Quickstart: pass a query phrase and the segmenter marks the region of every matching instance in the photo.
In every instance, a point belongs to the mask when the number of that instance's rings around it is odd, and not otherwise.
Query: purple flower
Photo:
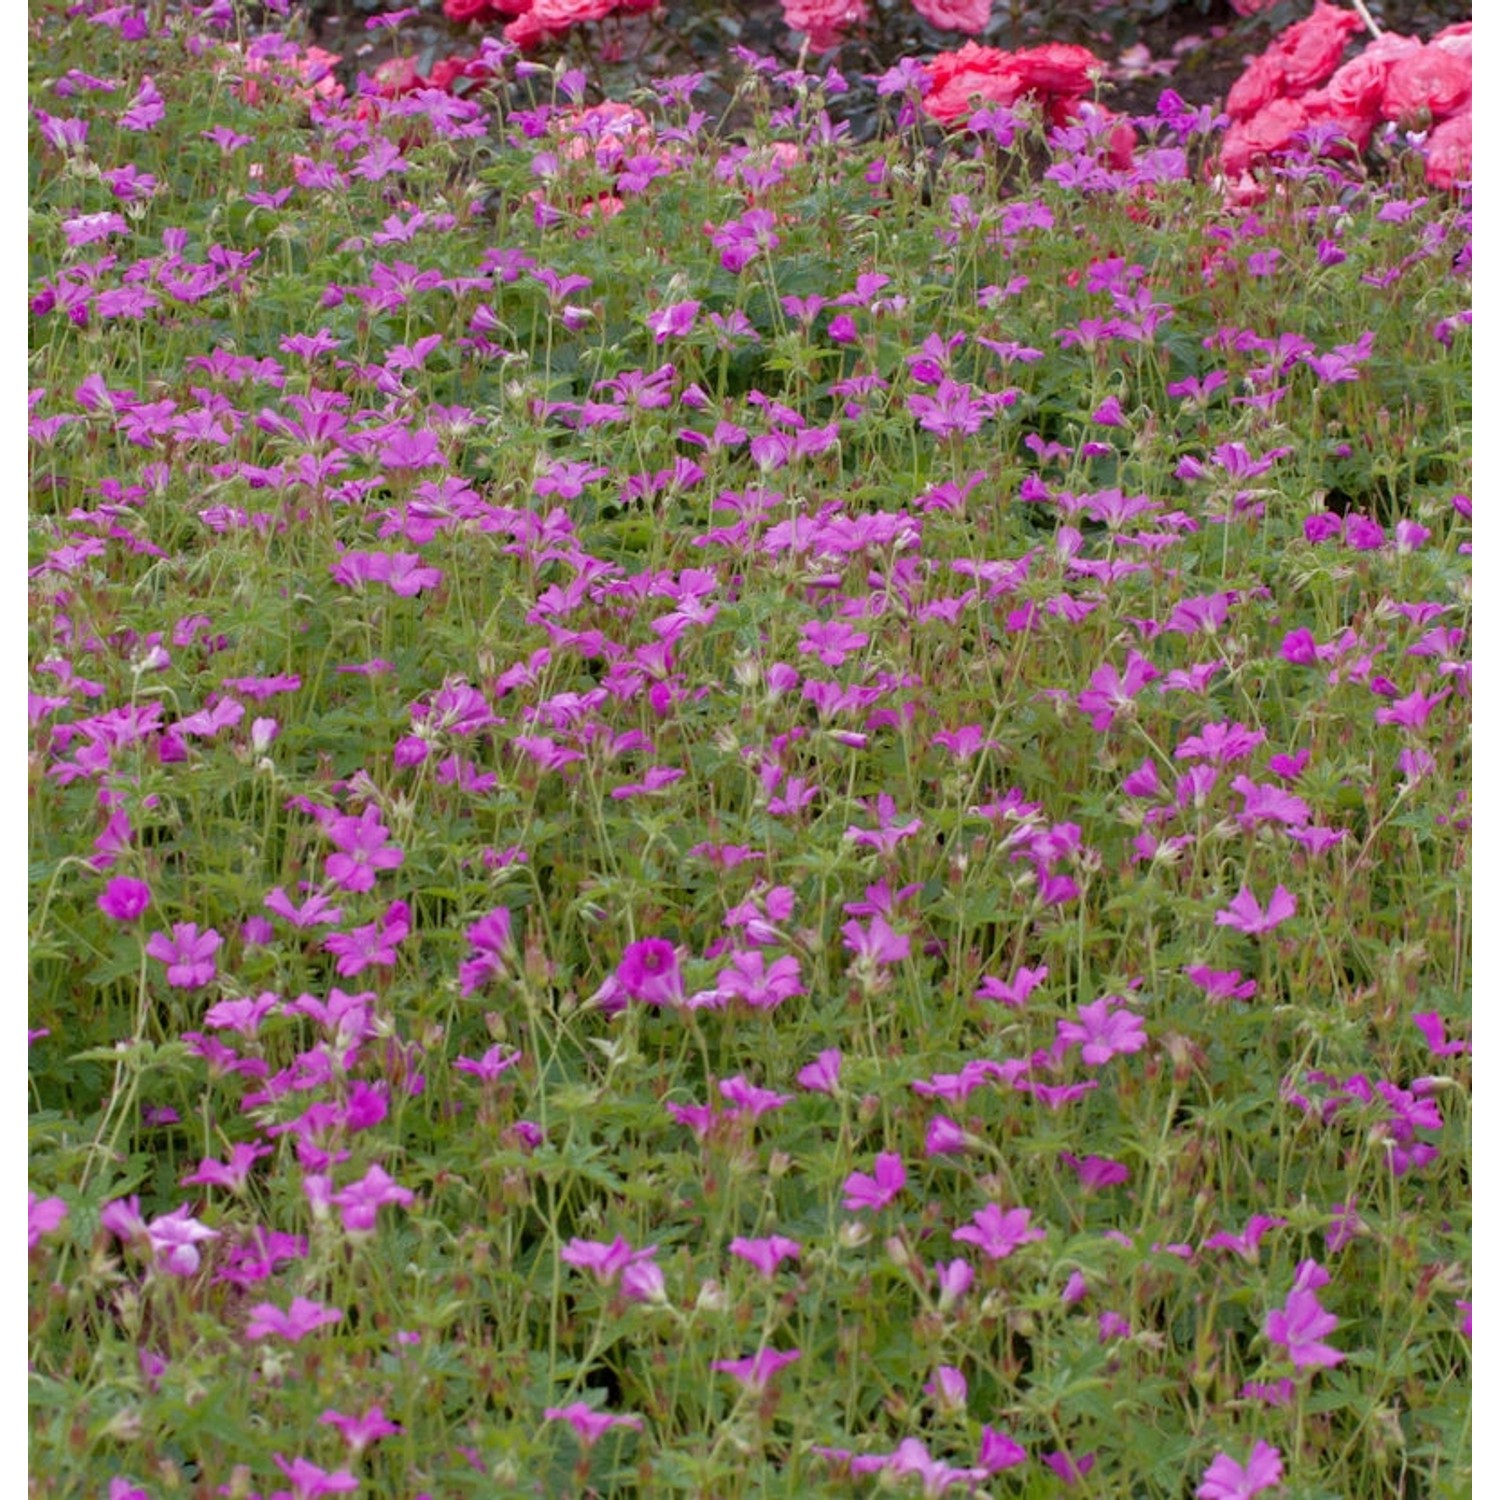
[[[1242,886],[1238,894],[1229,904],[1228,908],[1215,913],[1215,924],[1233,927],[1251,936],[1270,931],[1296,913],[1296,898],[1278,883],[1264,911],[1248,886]]]
[[[326,1494],[351,1492],[359,1488],[359,1480],[349,1470],[326,1471],[301,1456],[288,1461],[281,1454],[273,1452],[272,1457],[278,1467],[292,1484],[291,1500],[318,1500]]]
[[[953,1366],[941,1365],[936,1368],[932,1380],[926,1383],[922,1390],[933,1398],[940,1412],[951,1414],[961,1414],[967,1406],[968,1388],[966,1379],[960,1370]]]
[[[201,1242],[219,1237],[219,1232],[207,1228],[190,1215],[187,1204],[169,1214],[160,1216],[143,1227],[160,1266],[173,1275],[190,1276],[198,1270],[201,1260],[196,1246]]]
[[[560,1260],[577,1268],[592,1271],[600,1285],[610,1286],[622,1270],[638,1262],[651,1260],[657,1251],[654,1245],[636,1251],[622,1236],[607,1244],[600,1241],[588,1241],[574,1237],[560,1253]]]
[[[28,1249],[34,1249],[42,1236],[55,1230],[67,1216],[67,1205],[61,1198],[53,1197],[39,1200],[34,1193],[28,1192]]]
[[[1338,1318],[1321,1307],[1315,1289],[1328,1281],[1327,1273],[1311,1260],[1300,1263],[1295,1284],[1282,1308],[1272,1310],[1267,1317],[1264,1331],[1270,1342],[1284,1346],[1294,1367],[1332,1367],[1343,1361],[1345,1355],[1323,1342],[1323,1337],[1337,1328]]]
[[[170,985],[187,989],[196,989],[209,984],[216,976],[216,965],[213,956],[221,945],[221,937],[212,927],[200,934],[196,923],[174,924],[171,938],[160,932],[153,933],[146,946],[146,954],[167,964],[167,980]]]
[[[1069,1046],[1076,1042],[1082,1044],[1081,1057],[1086,1066],[1101,1066],[1118,1053],[1127,1054],[1139,1051],[1145,1046],[1147,1038],[1142,1020],[1127,1008],[1111,1009],[1111,1004],[1121,997],[1107,996],[1078,1009],[1078,1022],[1059,1020],[1056,1024],[1059,1043]]]
[[[414,1196],[411,1190],[401,1187],[377,1164],[370,1167],[365,1176],[332,1196],[331,1201],[339,1207],[344,1230],[351,1233],[367,1234],[373,1231],[378,1208],[389,1203],[409,1205]]]
[[[764,1278],[771,1279],[782,1260],[798,1258],[802,1247],[799,1242],[780,1235],[774,1235],[764,1238],[737,1237],[730,1242],[729,1250],[755,1267]]]
[[[1045,1239],[1046,1229],[1030,1227],[1031,1210],[1024,1209],[1002,1210],[997,1204],[989,1204],[972,1215],[972,1223],[953,1232],[953,1239],[973,1244],[992,1260],[1005,1259],[1023,1244]]]
[[[867,927],[852,919],[841,927],[845,948],[855,955],[856,961],[867,968],[898,963],[908,957],[910,950],[909,935],[895,931],[881,914],[875,914]]]
[[[683,1000],[683,988],[677,953],[672,944],[665,939],[647,938],[630,944],[625,950],[615,974],[616,982],[629,998],[655,1005],[677,1005]]]
[[[982,1429],[980,1448],[977,1460],[978,1466],[992,1475],[1026,1462],[1026,1451],[1022,1445],[1006,1434],[985,1425]]]
[[[1081,1159],[1067,1152],[1061,1152],[1059,1157],[1075,1171],[1083,1188],[1088,1190],[1121,1184],[1129,1180],[1129,1170],[1121,1163],[1093,1154]]]
[[[386,1420],[381,1405],[374,1405],[360,1417],[349,1416],[332,1409],[323,1411],[319,1421],[337,1428],[348,1444],[352,1453],[356,1456],[372,1443],[382,1437],[403,1432],[401,1425]]]
[[[122,876],[111,879],[97,899],[98,908],[112,919],[121,922],[131,922],[139,918],[151,902],[151,893],[148,885],[143,881],[129,877]]]
[[[404,852],[398,847],[388,846],[390,834],[381,823],[378,809],[371,803],[365,807],[360,817],[342,816],[332,819],[328,826],[328,835],[338,852],[329,856],[325,865],[327,877],[342,888],[358,894],[373,889],[377,872],[398,867],[404,862]]]
[[[833,1094],[837,1089],[842,1058],[841,1052],[837,1049],[828,1049],[819,1053],[815,1061],[799,1070],[796,1080],[799,1085],[808,1090]]]
[[[755,1086],[742,1075],[737,1075],[731,1078],[720,1081],[718,1086],[721,1096],[734,1107],[733,1114],[737,1116],[747,1112],[753,1120],[757,1120],[765,1113],[782,1107],[791,1101],[794,1096]]]
[[[968,1148],[969,1140],[962,1127],[948,1116],[935,1116],[929,1123],[925,1141],[925,1152],[928,1157],[964,1153]]]
[[[761,1392],[780,1369],[800,1358],[800,1350],[781,1351],[768,1347],[760,1350],[753,1356],[737,1360],[715,1360],[710,1367],[715,1371],[729,1374],[750,1390],[757,1393]]]
[[[1222,1452],[1218,1453],[1204,1474],[1202,1482],[1195,1493],[1197,1500],[1250,1500],[1262,1490],[1279,1484],[1282,1477],[1282,1463],[1279,1451],[1262,1440],[1257,1440],[1246,1464],[1242,1466]]]
[[[1203,1241],[1203,1249],[1220,1248],[1232,1250],[1251,1263],[1257,1258],[1259,1241],[1269,1229],[1285,1226],[1288,1221],[1283,1218],[1252,1214],[1244,1231],[1238,1235],[1223,1231],[1218,1232]]]
[[[251,1307],[245,1330],[246,1339],[256,1340],[273,1335],[294,1342],[321,1327],[337,1323],[343,1318],[343,1312],[297,1295],[285,1311],[268,1302]]]
[[[663,344],[668,337],[681,337],[691,333],[702,303],[694,300],[687,300],[666,305],[649,315],[646,320],[647,326],[654,335],[657,344]]]
[[[548,1407],[544,1409],[544,1418],[549,1421],[564,1421],[571,1425],[585,1449],[592,1448],[611,1427],[629,1427],[638,1431],[643,1429],[643,1419],[635,1415],[622,1415],[594,1411],[581,1400],[564,1407]]]
[[[881,1153],[876,1158],[873,1176],[857,1172],[851,1173],[843,1185],[844,1206],[847,1211],[856,1212],[866,1208],[877,1211],[889,1205],[905,1185],[906,1173],[901,1157],[896,1153]]]

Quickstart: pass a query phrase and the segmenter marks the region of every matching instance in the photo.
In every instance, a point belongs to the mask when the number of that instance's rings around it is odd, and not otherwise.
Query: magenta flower
[[[752,1392],[760,1393],[780,1369],[800,1358],[800,1350],[781,1351],[768,1347],[760,1350],[753,1356],[737,1360],[715,1360],[710,1367],[715,1371],[729,1374]]]
[[[662,344],[670,337],[682,337],[692,332],[701,303],[693,300],[686,300],[665,305],[647,316],[646,325],[654,335],[657,344]]]
[[[939,1115],[929,1122],[925,1139],[925,1154],[929,1157],[946,1155],[961,1154],[969,1148],[970,1140],[960,1124],[948,1117]]]
[[[135,921],[145,911],[151,900],[151,891],[144,881],[122,876],[111,879],[97,899],[98,908],[112,919],[121,922]]]
[[[1030,1227],[1031,1211],[1026,1209],[1002,1210],[998,1205],[989,1204],[972,1215],[972,1224],[953,1231],[953,1239],[973,1244],[992,1260],[1005,1259],[1023,1244],[1045,1239],[1046,1229]]]
[[[564,1407],[548,1407],[544,1409],[544,1418],[549,1421],[565,1421],[571,1425],[586,1449],[592,1448],[611,1427],[627,1427],[638,1431],[643,1429],[643,1419],[635,1415],[621,1415],[594,1411],[581,1400]]]
[[[879,1210],[889,1205],[905,1185],[906,1175],[901,1156],[896,1153],[881,1153],[876,1158],[873,1176],[857,1172],[851,1173],[843,1185],[845,1209],[854,1213],[863,1209]]]
[[[809,621],[804,626],[797,650],[804,654],[815,654],[824,665],[835,668],[843,664],[849,654],[869,643],[869,633],[857,631],[841,621]]]
[[[389,846],[389,832],[380,822],[378,809],[371,803],[365,807],[360,817],[342,816],[334,818],[328,825],[329,838],[339,852],[328,856],[325,865],[326,877],[344,889],[358,894],[373,889],[377,872],[398,867],[404,862],[404,853],[399,847]]]
[[[28,1192],[28,1249],[34,1249],[43,1235],[50,1233],[64,1221],[68,1211],[66,1203],[57,1196],[39,1200],[34,1193]]]
[[[950,1263],[935,1262],[933,1266],[934,1277],[939,1291],[939,1311],[948,1312],[961,1300],[972,1284],[974,1275],[972,1267],[962,1257],[955,1257]]]
[[[720,999],[738,999],[751,1009],[773,1010],[790,997],[804,993],[799,960],[792,954],[776,958],[768,967],[761,952],[753,949],[749,951],[733,951],[730,955],[730,966],[720,971],[716,977],[715,992]]]
[[[384,1436],[397,1434],[404,1430],[400,1425],[386,1420],[381,1405],[374,1405],[360,1417],[349,1416],[332,1409],[325,1410],[320,1417],[321,1422],[334,1426],[340,1431],[354,1456],[358,1455],[373,1442]]]
[[[1270,931],[1296,914],[1296,898],[1288,892],[1284,886],[1277,884],[1264,911],[1248,886],[1242,885],[1238,894],[1226,909],[1215,912],[1215,924],[1236,928],[1251,936]]]
[[[1228,999],[1249,1000],[1256,994],[1257,986],[1255,980],[1243,980],[1239,970],[1217,971],[1202,965],[1184,967],[1183,973],[1204,991],[1204,998],[1212,1004]]]
[[[1332,1367],[1343,1361],[1344,1354],[1321,1341],[1323,1337],[1334,1330],[1338,1323],[1337,1317],[1323,1309],[1317,1298],[1316,1289],[1328,1281],[1327,1272],[1309,1259],[1299,1265],[1296,1280],[1284,1306],[1268,1313],[1264,1330],[1269,1341],[1284,1346],[1294,1367]]]
[[[1008,1435],[986,1425],[982,1427],[980,1449],[976,1463],[990,1476],[1025,1462],[1027,1456],[1024,1447]]]
[[[574,1237],[560,1253],[560,1260],[577,1268],[592,1271],[600,1285],[609,1286],[622,1270],[636,1263],[651,1260],[657,1251],[654,1245],[636,1251],[622,1236],[607,1244],[599,1241],[588,1241]]]
[[[1232,1250],[1248,1261],[1254,1262],[1257,1258],[1259,1241],[1269,1229],[1286,1226],[1288,1221],[1283,1218],[1254,1214],[1249,1217],[1245,1231],[1236,1235],[1222,1230],[1204,1240],[1203,1249],[1220,1248]]]
[[[323,1495],[351,1492],[359,1488],[359,1480],[349,1470],[325,1471],[301,1456],[289,1461],[278,1453],[272,1453],[273,1460],[291,1483],[291,1500],[319,1500]]]
[[[1129,1170],[1122,1163],[1093,1154],[1081,1159],[1068,1152],[1060,1152],[1060,1158],[1075,1171],[1083,1188],[1089,1190],[1121,1184],[1129,1180]]]
[[[992,1000],[1013,1008],[1020,1008],[1025,1004],[1031,992],[1048,977],[1048,966],[1042,965],[1034,970],[1024,966],[1019,967],[1014,981],[1005,981],[996,976],[990,976],[981,981],[975,992],[977,998]]]
[[[842,1059],[842,1053],[837,1048],[821,1051],[814,1062],[803,1067],[796,1075],[797,1084],[807,1090],[832,1094],[837,1090]]]
[[[453,1069],[472,1074],[486,1083],[492,1083],[506,1071],[521,1061],[523,1054],[519,1049],[509,1053],[503,1053],[499,1044],[491,1047],[477,1060],[460,1055],[453,1062]]]
[[[1261,1491],[1279,1484],[1282,1477],[1282,1461],[1278,1450],[1262,1440],[1256,1440],[1247,1464],[1242,1466],[1222,1452],[1218,1453],[1204,1474],[1202,1482],[1195,1493],[1197,1500],[1250,1500]]]
[[[210,984],[216,974],[215,954],[223,941],[217,931],[211,928],[200,934],[196,923],[174,924],[171,938],[160,932],[152,933],[146,947],[147,954],[167,964],[167,980],[170,985],[191,990]]]
[[[666,939],[648,938],[630,944],[625,950],[615,973],[615,979],[628,998],[649,1004],[675,1006],[683,1000],[683,989],[677,951]]]
[[[908,957],[910,950],[910,939],[908,935],[894,930],[882,915],[877,914],[871,918],[867,927],[852,919],[841,927],[845,948],[855,955],[856,961],[867,966],[882,966],[898,963]]]
[[[1129,654],[1123,677],[1113,664],[1105,663],[1095,670],[1089,681],[1089,687],[1076,698],[1077,706],[1091,716],[1091,724],[1096,733],[1107,733],[1117,716],[1133,714],[1135,696],[1149,683],[1160,676],[1159,669],[1133,649]]]
[[[466,935],[472,950],[471,956],[460,965],[460,995],[466,997],[492,977],[503,974],[507,961],[514,953],[509,910],[498,906],[467,928]]]
[[[405,1207],[413,1201],[413,1192],[397,1184],[378,1164],[371,1166],[364,1177],[331,1196],[332,1203],[339,1207],[343,1226],[347,1232],[365,1234],[373,1231],[378,1208],[391,1202]]]
[[[968,1388],[966,1379],[959,1369],[953,1366],[939,1365],[934,1372],[933,1379],[923,1385],[924,1393],[932,1397],[940,1412],[953,1414],[962,1413],[967,1406]]]
[[[232,1147],[228,1163],[223,1163],[211,1158],[202,1159],[197,1170],[180,1178],[181,1186],[202,1184],[221,1186],[236,1194],[242,1192],[247,1182],[250,1169],[258,1158],[271,1154],[271,1147],[250,1143],[239,1143]]]
[[[759,1087],[752,1084],[741,1074],[721,1081],[718,1086],[721,1096],[734,1107],[732,1113],[736,1116],[747,1112],[753,1120],[757,1120],[765,1113],[782,1107],[791,1101],[794,1096]]]
[[[771,1279],[783,1259],[797,1259],[802,1248],[799,1242],[780,1235],[773,1235],[765,1238],[736,1237],[731,1242],[729,1248],[732,1253],[754,1266],[764,1278]]]
[[[1069,1045],[1082,1043],[1081,1059],[1086,1066],[1101,1066],[1117,1054],[1129,1054],[1142,1050],[1147,1040],[1144,1025],[1140,1018],[1122,1005],[1118,1010],[1109,1007],[1121,997],[1107,996],[1078,1009],[1078,1022],[1060,1020],[1055,1024],[1059,1043]]]
[[[191,1276],[199,1269],[200,1257],[197,1247],[199,1243],[219,1237],[219,1232],[208,1228],[191,1216],[187,1204],[170,1213],[160,1216],[143,1227],[161,1268],[174,1275]]]
[[[340,1322],[343,1317],[342,1311],[297,1296],[285,1311],[268,1302],[251,1307],[245,1330],[246,1339],[255,1340],[275,1335],[294,1343],[319,1328]]]

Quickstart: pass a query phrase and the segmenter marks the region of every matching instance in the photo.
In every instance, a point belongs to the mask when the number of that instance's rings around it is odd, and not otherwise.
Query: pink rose
[[[1431,39],[1431,45],[1464,57],[1472,57],[1472,22],[1465,22],[1450,26],[1439,32]]]
[[[976,35],[983,31],[990,19],[992,0],[912,0],[913,8],[926,20],[935,27]]]
[[[1435,187],[1451,190],[1458,181],[1471,180],[1472,142],[1472,112],[1466,109],[1435,126],[1427,145],[1426,162],[1426,180]]]
[[[1308,125],[1307,111],[1301,100],[1275,99],[1258,112],[1251,120],[1234,122],[1225,134],[1220,155],[1222,170],[1227,177],[1240,177],[1255,162],[1263,159],[1272,152],[1290,146],[1294,134]]]
[[[471,21],[483,23],[493,18],[490,0],[443,0],[442,12],[445,17],[456,24],[465,24]]]
[[[1229,0],[1231,8],[1237,14],[1243,17],[1248,17],[1268,9],[1279,0]]]
[[[1387,77],[1381,110],[1383,118],[1413,125],[1425,119],[1440,121],[1458,113],[1468,105],[1471,95],[1471,58],[1432,45],[1398,59],[1392,66]]]
[[[869,18],[864,0],[782,0],[785,21],[789,28],[806,33],[813,50],[828,51],[839,45],[843,28],[864,23]]]
[[[1247,121],[1272,101],[1283,95],[1283,74],[1280,60],[1269,52],[1253,59],[1232,86],[1226,99],[1225,110],[1232,121]]]
[[[1326,4],[1319,0],[1310,17],[1289,27],[1276,38],[1270,50],[1282,59],[1284,83],[1288,94],[1299,95],[1328,79],[1338,65],[1350,36],[1361,29],[1361,20],[1355,12]]]
[[[1417,39],[1387,33],[1368,46],[1356,57],[1339,68],[1329,81],[1326,92],[1332,108],[1344,116],[1374,119],[1378,118],[1388,76],[1393,65],[1399,58],[1422,50],[1422,43]]]
[[[1064,97],[1081,98],[1092,93],[1095,77],[1103,70],[1104,64],[1088,48],[1062,43],[1048,43],[1037,47],[1022,50],[1014,54],[1011,65],[1021,74],[1027,88],[1046,94]]]
[[[991,106],[1009,107],[1025,92],[1026,86],[1016,67],[1015,58],[1005,51],[968,42],[956,52],[941,53],[925,65],[932,86],[923,99],[923,107],[927,114],[943,125],[952,124],[970,113],[970,100],[976,97]]]

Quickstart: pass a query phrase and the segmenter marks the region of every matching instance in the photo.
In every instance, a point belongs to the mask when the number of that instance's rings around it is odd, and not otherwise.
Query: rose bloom
[[[1468,109],[1447,119],[1435,127],[1427,144],[1426,163],[1426,180],[1434,187],[1452,189],[1458,181],[1470,181],[1472,170],[1472,112]]]
[[[1388,76],[1394,63],[1403,56],[1423,50],[1421,41],[1387,32],[1368,46],[1356,57],[1339,68],[1328,82],[1326,92],[1331,108],[1344,117],[1378,119]]]
[[[457,24],[464,24],[470,21],[484,22],[491,18],[490,0],[443,0],[442,11],[445,18]]]
[[[781,0],[785,23],[793,30],[805,32],[813,49],[820,51],[830,50],[839,44],[843,27],[862,24],[869,18],[864,0]]]
[[[575,25],[603,19],[616,8],[616,0],[533,0],[529,6],[503,29],[506,39],[522,47],[531,46],[547,38],[564,32]]]
[[[991,0],[912,0],[913,8],[928,22],[937,27],[976,35],[983,31],[989,21],[991,12]]]
[[[1278,58],[1269,52],[1253,59],[1231,87],[1225,102],[1225,111],[1232,121],[1248,120],[1282,94],[1282,69]]]
[[[971,98],[978,96],[987,105],[1007,107],[1016,102],[1026,88],[1012,55],[1000,49],[984,47],[970,41],[956,52],[941,53],[925,66],[932,85],[923,100],[924,111],[941,124],[951,124],[969,115]]]
[[[1318,1],[1311,16],[1283,31],[1273,44],[1273,49],[1282,59],[1286,87],[1289,93],[1300,94],[1328,79],[1337,67],[1351,35],[1360,30],[1362,23],[1357,13]]]
[[[1021,74],[1025,87],[1050,95],[1076,99],[1092,93],[1094,78],[1103,68],[1101,60],[1085,47],[1061,43],[1048,43],[1040,46],[1021,50],[1012,55],[1012,66]]]
[[[1431,45],[1466,58],[1472,57],[1472,21],[1453,24],[1437,33],[1431,40]]]
[[[1382,117],[1411,125],[1419,123],[1424,116],[1437,123],[1456,114],[1468,105],[1471,96],[1472,76],[1470,59],[1435,46],[1428,46],[1397,59],[1388,73],[1381,108]]]
[[[1293,135],[1308,125],[1308,113],[1301,101],[1290,99],[1276,99],[1259,111],[1250,121],[1234,122],[1226,133],[1221,146],[1221,167],[1226,176],[1237,177],[1246,172],[1251,164],[1272,152],[1290,146]]]

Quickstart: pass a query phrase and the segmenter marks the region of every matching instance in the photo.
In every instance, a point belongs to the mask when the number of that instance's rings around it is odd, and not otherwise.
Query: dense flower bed
[[[1366,159],[1315,129],[1266,147],[1253,207],[1226,198],[1218,162],[1241,125],[1337,81],[1349,27],[1282,37],[1270,96],[1232,124],[1165,91],[1153,112],[1117,118],[1094,100],[1092,56],[1063,46],[903,59],[875,80],[885,129],[857,148],[835,112],[842,79],[738,52],[743,132],[705,118],[698,75],[656,79],[626,102],[489,34],[456,72],[406,56],[369,78],[314,50],[285,4],[255,33],[226,5],[83,4],[37,9],[33,40],[29,590],[29,1366],[33,1473],[49,1492],[139,1497],[1001,1494],[1244,1497],[1463,1492],[1469,1481],[1470,212],[1463,176],[1429,187],[1442,142],[1414,127],[1461,101],[1447,73],[1384,71]]]

